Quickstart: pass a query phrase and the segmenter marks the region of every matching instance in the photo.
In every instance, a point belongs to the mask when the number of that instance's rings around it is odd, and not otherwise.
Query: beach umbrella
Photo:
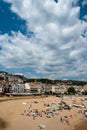
[[[58,106],[59,109],[63,109],[62,108],[61,104],[60,106]]]
[[[85,112],[85,117],[87,117],[87,112]]]
[[[45,128],[46,127],[45,124],[41,123],[40,126],[41,128]]]
[[[55,109],[56,111],[56,106],[54,104],[52,107],[53,112]]]

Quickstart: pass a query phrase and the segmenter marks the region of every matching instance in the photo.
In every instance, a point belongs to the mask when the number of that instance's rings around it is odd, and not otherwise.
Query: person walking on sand
[[[60,117],[60,120],[63,124],[63,119],[64,118]]]
[[[33,115],[33,119],[34,121],[36,116],[34,115]]]
[[[67,119],[65,120],[68,125],[70,125],[69,120]]]

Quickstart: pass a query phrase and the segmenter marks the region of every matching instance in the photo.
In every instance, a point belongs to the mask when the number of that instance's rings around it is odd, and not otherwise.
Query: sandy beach
[[[87,121],[82,121],[84,122],[81,122],[75,126],[75,130],[87,130]]]
[[[16,100],[12,100],[4,102],[0,102],[0,130],[4,130],[2,129],[9,130],[38,130],[42,129],[41,125],[43,124],[44,125],[43,129],[46,130],[59,130],[57,129],[64,130],[73,130],[76,124],[77,124],[86,120],[83,113],[83,109],[75,107],[69,110],[60,109],[59,111],[58,106],[58,105],[61,101],[63,99],[53,96],[49,97],[41,98],[26,99]],[[72,104],[73,100],[74,101],[79,104],[83,103],[87,108],[87,100],[83,101],[81,101],[81,98],[83,97],[64,97],[63,100],[64,101],[68,103],[68,104]],[[78,128],[76,125],[76,130],[78,130]],[[49,113],[46,113],[50,111],[50,115]],[[36,113],[37,111],[37,115]],[[47,110],[48,109],[50,110]],[[54,109],[56,110],[53,110]]]

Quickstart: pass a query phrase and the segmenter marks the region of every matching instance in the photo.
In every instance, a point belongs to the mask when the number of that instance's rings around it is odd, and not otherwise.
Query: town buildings
[[[80,94],[85,91],[87,91],[87,85],[81,86],[71,84],[71,82],[67,84],[65,82],[63,83],[59,82],[55,83],[50,84],[52,83],[45,83],[34,81],[30,82],[25,80],[25,78],[23,76],[19,75],[15,75],[9,74],[5,72],[1,72],[0,75],[0,94],[11,94],[18,95],[16,94],[21,95],[19,94],[24,95],[22,94],[30,95],[28,94],[32,95],[36,95],[49,94],[57,94],[61,93],[62,94],[66,93],[69,87],[74,87],[77,93]]]

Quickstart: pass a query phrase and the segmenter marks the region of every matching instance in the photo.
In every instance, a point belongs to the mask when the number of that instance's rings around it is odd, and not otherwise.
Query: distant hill
[[[10,74],[6,72],[2,71],[0,71],[0,80],[3,80],[11,82],[13,81],[18,82],[25,82],[27,79],[28,78],[24,77],[24,75],[18,75],[20,74],[16,75],[18,74],[14,75],[16,74]]]
[[[51,80],[46,78],[44,79],[45,78],[41,79],[29,79],[25,77],[23,76],[25,75],[15,74],[17,75],[11,74],[10,74],[4,71],[0,71],[0,80],[5,80],[12,81],[16,81],[16,80],[24,82],[22,83],[31,82],[39,82],[49,84],[61,84],[72,85],[76,85],[80,86],[87,85],[87,82],[86,81],[82,81],[68,80]]]
[[[87,84],[87,82],[83,81],[79,81],[71,80],[57,80],[43,79],[27,79],[28,82],[33,82],[31,81],[35,82],[35,81],[44,83],[49,84],[58,84],[56,83],[60,84],[73,85],[75,85],[82,86]]]

